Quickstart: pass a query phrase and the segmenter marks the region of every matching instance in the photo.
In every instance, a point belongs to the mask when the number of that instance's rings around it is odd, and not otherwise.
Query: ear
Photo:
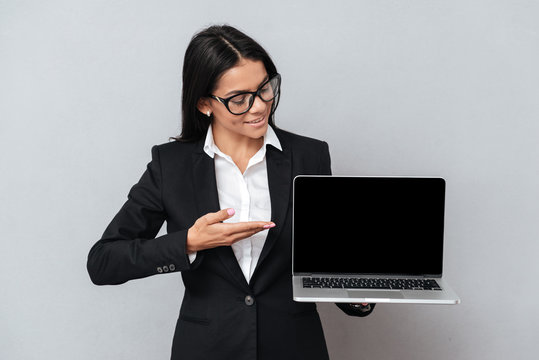
[[[212,108],[211,110],[210,102],[208,98],[200,98],[197,103],[197,108],[202,114],[207,115],[208,111],[211,113],[212,113]]]

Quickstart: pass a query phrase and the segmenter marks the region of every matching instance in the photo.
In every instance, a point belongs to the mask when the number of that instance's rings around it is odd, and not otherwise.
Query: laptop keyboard
[[[312,277],[303,277],[303,288],[333,288],[356,289],[378,289],[401,290],[442,290],[435,280],[431,279],[397,279],[393,278],[389,279],[385,278],[355,278],[345,277],[341,278],[335,277],[328,278]]]

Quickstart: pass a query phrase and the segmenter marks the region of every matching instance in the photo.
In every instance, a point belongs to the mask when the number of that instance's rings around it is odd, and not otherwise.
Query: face
[[[269,117],[273,101],[266,102],[256,96],[253,104],[249,111],[240,115],[235,115],[229,112],[224,104],[215,99],[209,98],[201,99],[198,107],[201,112],[205,114],[210,111],[213,116],[213,120],[212,125],[214,134],[224,135],[230,138],[246,137],[252,139],[259,139],[264,136],[267,130]],[[255,61],[243,59],[235,66],[224,73],[219,80],[212,95],[222,98],[228,98],[240,92],[248,91],[254,92],[268,79],[268,75],[264,65],[261,61]]]

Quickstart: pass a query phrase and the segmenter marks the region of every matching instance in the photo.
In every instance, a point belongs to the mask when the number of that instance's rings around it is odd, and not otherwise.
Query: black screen
[[[340,273],[424,275],[441,275],[442,269],[445,181],[440,178],[422,178],[322,177],[298,176],[294,183],[294,273]]]

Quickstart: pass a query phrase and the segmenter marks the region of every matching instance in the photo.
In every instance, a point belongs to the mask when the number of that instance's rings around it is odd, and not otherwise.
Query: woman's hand
[[[362,312],[367,312],[371,311],[373,307],[372,307],[370,303],[351,303],[353,304],[349,304],[356,309],[357,309]]]
[[[224,209],[214,213],[209,213],[199,218],[188,231],[187,238],[186,250],[188,254],[196,252],[201,250],[213,248],[221,246],[229,246],[238,241],[249,237],[261,231],[271,228],[275,226],[274,222],[262,221],[243,222],[233,223],[221,223],[235,214],[234,209]]]

